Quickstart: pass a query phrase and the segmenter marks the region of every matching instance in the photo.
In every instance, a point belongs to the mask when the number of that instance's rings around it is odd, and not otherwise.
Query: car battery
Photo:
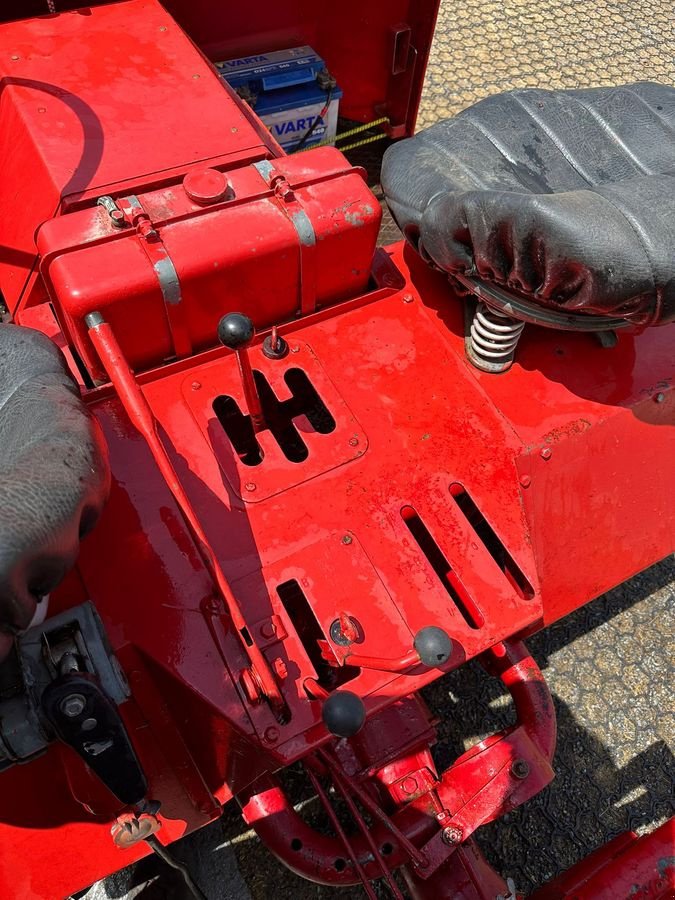
[[[342,93],[327,69],[323,60],[308,45],[295,48],[222,61],[216,64],[221,75],[228,83],[252,108],[284,150],[291,152],[300,146],[309,147],[321,142],[335,140],[339,105]]]

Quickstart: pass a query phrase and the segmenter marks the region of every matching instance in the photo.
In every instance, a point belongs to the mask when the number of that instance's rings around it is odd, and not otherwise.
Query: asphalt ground
[[[673,814],[675,716],[672,697],[675,650],[675,563],[671,557],[527,641],[546,676],[557,706],[559,734],[553,784],[529,803],[478,833],[478,840],[490,861],[525,893],[558,874],[624,829],[650,830]],[[536,0],[466,0],[460,5],[443,0],[419,115],[419,127],[427,126],[492,93],[516,87],[573,88],[652,80],[675,84],[675,14],[671,0]],[[278,863],[245,827],[234,805],[215,824],[173,845],[174,854],[188,865],[210,900],[345,898],[364,896],[359,889],[329,890],[301,880]],[[440,767],[449,764],[462,750],[510,721],[510,699],[472,663],[438,681],[425,692],[426,701],[443,721],[434,753]],[[87,900],[176,900],[187,896],[179,880],[155,859],[147,859],[87,891]],[[289,773],[289,789],[311,817],[315,805],[300,779]],[[369,149],[366,162],[376,166],[379,147]],[[396,236],[390,223],[383,240]]]

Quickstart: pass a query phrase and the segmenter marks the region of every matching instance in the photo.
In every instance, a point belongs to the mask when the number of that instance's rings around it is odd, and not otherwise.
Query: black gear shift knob
[[[242,383],[242,388],[255,433],[261,431],[266,427],[264,415],[259,395],[248,354],[248,347],[252,342],[255,335],[255,330],[252,320],[244,314],[237,312],[233,312],[222,317],[218,325],[217,332],[218,338],[222,345],[235,352]]]
[[[244,314],[237,312],[233,312],[222,317],[218,325],[217,332],[218,338],[221,344],[230,349],[235,350],[240,350],[246,348],[252,341],[255,335],[255,329],[252,320]]]

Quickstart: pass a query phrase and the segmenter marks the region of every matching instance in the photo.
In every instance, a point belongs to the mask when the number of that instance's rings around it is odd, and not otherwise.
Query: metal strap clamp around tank
[[[300,253],[299,260],[299,312],[304,317],[316,310],[316,235],[311,221],[296,193],[289,183],[285,175],[275,168],[268,159],[253,164],[261,176],[273,191],[279,207],[291,222],[297,233]]]
[[[119,227],[120,223],[132,226],[158,280],[165,306],[168,325],[176,358],[183,358],[191,355],[193,349],[187,326],[179,276],[169,253],[162,239],[160,232],[136,195],[129,195],[115,201],[108,197],[101,197],[97,204],[107,209],[114,223]],[[121,211],[122,217],[121,221],[117,210]]]

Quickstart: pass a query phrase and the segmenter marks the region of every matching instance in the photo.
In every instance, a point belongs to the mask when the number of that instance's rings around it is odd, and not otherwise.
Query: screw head
[[[527,777],[530,771],[529,766],[525,760],[517,760],[513,762],[511,768],[511,772],[513,776],[519,779],[523,779]]]
[[[353,437],[349,439],[349,444],[354,447],[358,446],[359,442],[359,441],[358,437],[354,436]]]
[[[93,730],[98,724],[96,719],[92,717],[89,717],[82,722],[81,726],[81,730],[87,732]]]
[[[655,398],[654,398],[656,403],[662,403],[666,400],[664,392],[660,392],[656,394]]]
[[[62,700],[59,708],[64,715],[70,718],[74,718],[80,715],[83,711],[86,705],[86,700],[84,696],[78,693],[74,693],[67,696]]]
[[[275,743],[279,738],[279,729],[275,726],[269,726],[265,731],[263,737],[266,743]]]
[[[193,391],[197,391],[201,389],[202,385],[199,381],[196,381],[192,382],[191,387]]]
[[[531,477],[528,475],[522,475],[520,478],[520,483],[523,488],[527,488],[530,486],[531,482]]]
[[[412,294],[408,293],[404,294],[402,298],[404,303],[409,303],[413,302],[414,298]]]
[[[353,538],[349,535],[348,534],[343,536],[342,541],[343,544],[348,545],[352,543],[353,542]]]
[[[247,491],[251,492],[255,491],[257,486],[254,482],[249,482],[244,485],[244,486]]]
[[[545,447],[547,448],[542,448],[540,452],[541,457],[546,460],[550,459],[552,455],[552,451],[551,448]]]

